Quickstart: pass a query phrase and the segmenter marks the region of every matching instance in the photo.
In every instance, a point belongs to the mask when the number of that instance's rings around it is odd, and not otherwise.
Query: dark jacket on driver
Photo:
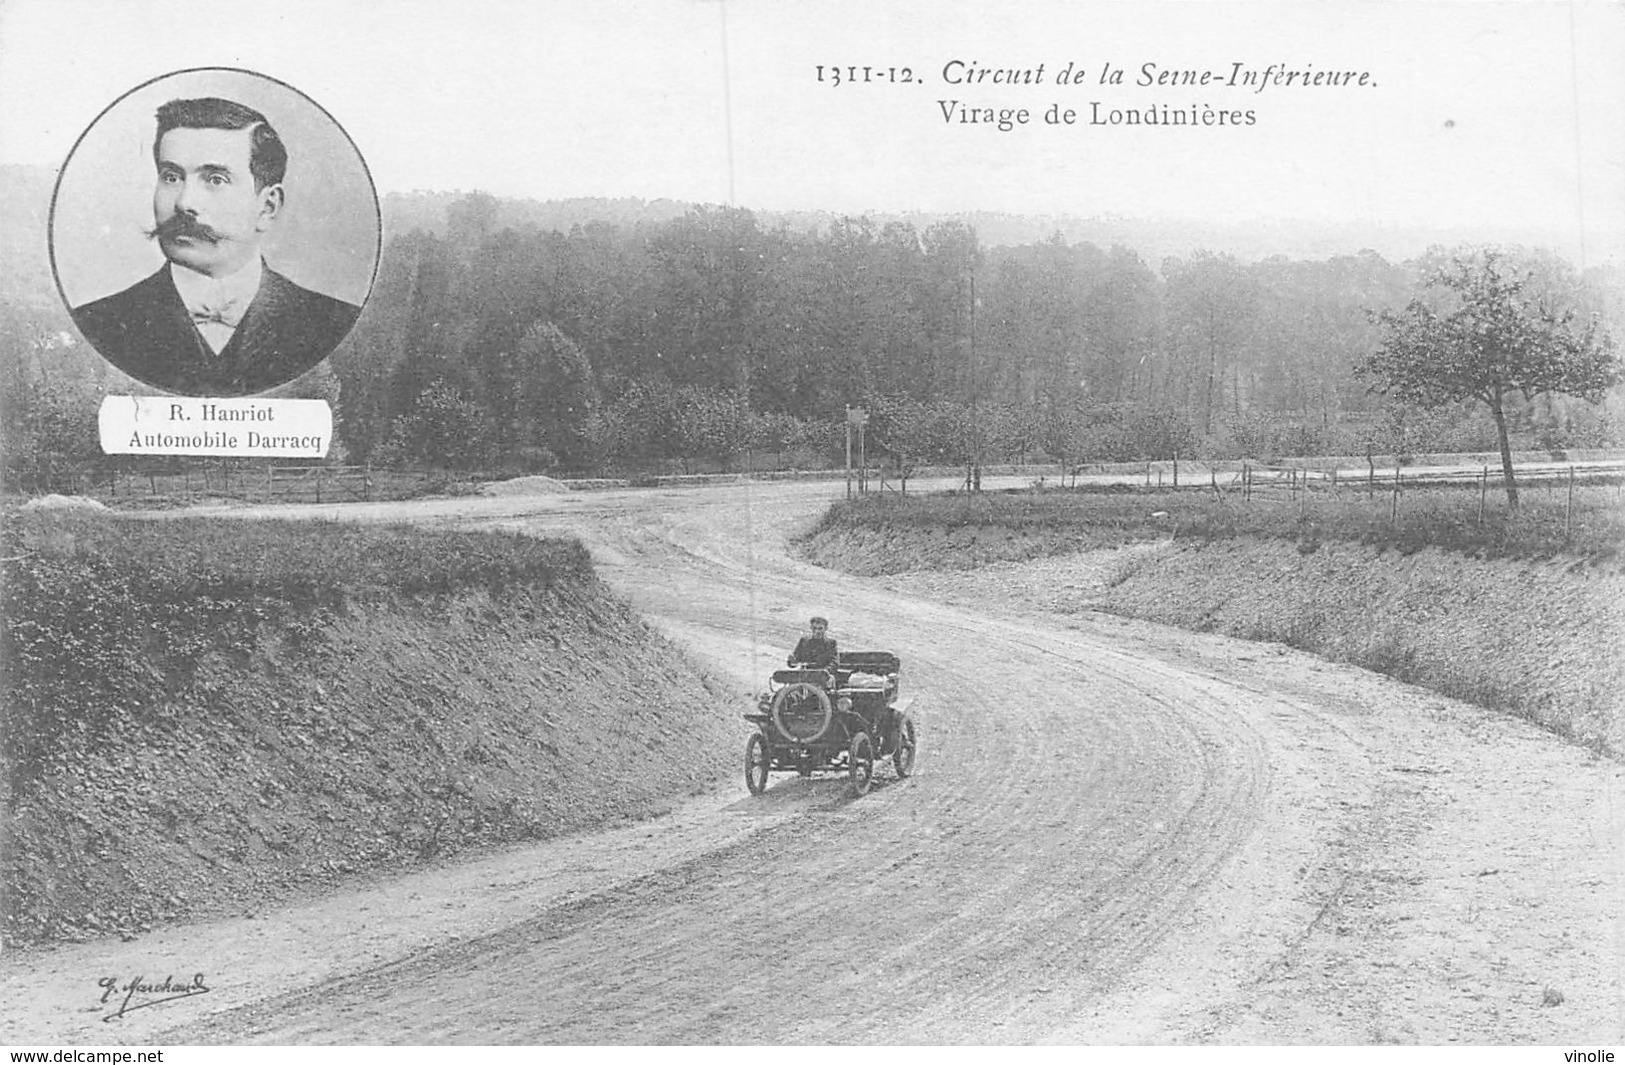
[[[834,670],[838,658],[836,641],[830,638],[808,635],[800,638],[795,648],[787,659],[787,665],[804,664],[810,667]]]

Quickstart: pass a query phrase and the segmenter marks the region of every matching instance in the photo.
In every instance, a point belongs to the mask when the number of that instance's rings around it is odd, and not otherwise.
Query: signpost
[[[848,405],[845,409],[846,441],[846,466],[847,496],[850,500],[852,493],[852,455],[854,430],[857,435],[859,455],[859,493],[866,492],[866,460],[864,431],[867,421],[867,413],[865,409]]]

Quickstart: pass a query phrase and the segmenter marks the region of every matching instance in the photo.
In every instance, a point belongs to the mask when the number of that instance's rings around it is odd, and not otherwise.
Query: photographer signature
[[[178,999],[208,993],[210,989],[205,983],[205,974],[196,972],[189,982],[178,981],[172,976],[167,976],[161,981],[149,982],[145,976],[137,976],[121,983],[117,977],[104,977],[97,982],[103,991],[100,1001],[104,1006],[119,995],[117,1009],[101,1018],[105,1022],[110,1022],[134,1011]],[[135,1001],[137,996],[164,996]]]

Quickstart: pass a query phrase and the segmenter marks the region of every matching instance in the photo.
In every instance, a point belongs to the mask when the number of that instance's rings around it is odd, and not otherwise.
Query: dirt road
[[[660,821],[525,848],[361,887],[253,919],[166,929],[134,942],[75,945],[6,966],[7,1039],[182,1043],[689,1042],[1329,1042],[1618,1043],[1625,1040],[1625,823],[1621,768],[1515,721],[1285,650],[1099,617],[1028,616],[1011,601],[969,608],[904,595],[790,560],[784,537],[841,489],[838,484],[761,485],[297,509],[302,513],[578,532],[591,546],[602,574],[658,625],[747,688],[758,685],[814,612],[828,615],[844,649],[887,648],[901,654],[922,744],[915,778],[896,783],[886,765],[869,797],[850,801],[843,782],[776,778],[760,800],[738,785]],[[97,978],[207,969],[211,991],[104,1022]]]

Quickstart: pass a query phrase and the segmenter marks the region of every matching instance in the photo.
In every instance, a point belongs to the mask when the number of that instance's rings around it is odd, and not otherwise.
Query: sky
[[[601,0],[597,2],[264,0],[0,0],[0,161],[58,168],[86,127],[119,96],[166,72],[207,65],[250,69],[289,83],[329,111],[358,146],[380,191],[471,190],[545,199],[579,196],[663,198],[777,210],[965,212],[1201,219],[1230,225],[1271,219],[1348,226],[1540,231],[1583,264],[1625,259],[1625,8],[1611,0],[1194,2],[822,0]],[[1112,123],[1149,112],[1194,117],[1192,126]],[[1238,69],[1293,73],[1245,88],[1225,82]],[[1302,72],[1354,74],[1351,85],[1298,85]],[[1184,72],[1209,73],[1208,84],[1154,84]],[[836,68],[858,67],[859,81],[833,82]]]

